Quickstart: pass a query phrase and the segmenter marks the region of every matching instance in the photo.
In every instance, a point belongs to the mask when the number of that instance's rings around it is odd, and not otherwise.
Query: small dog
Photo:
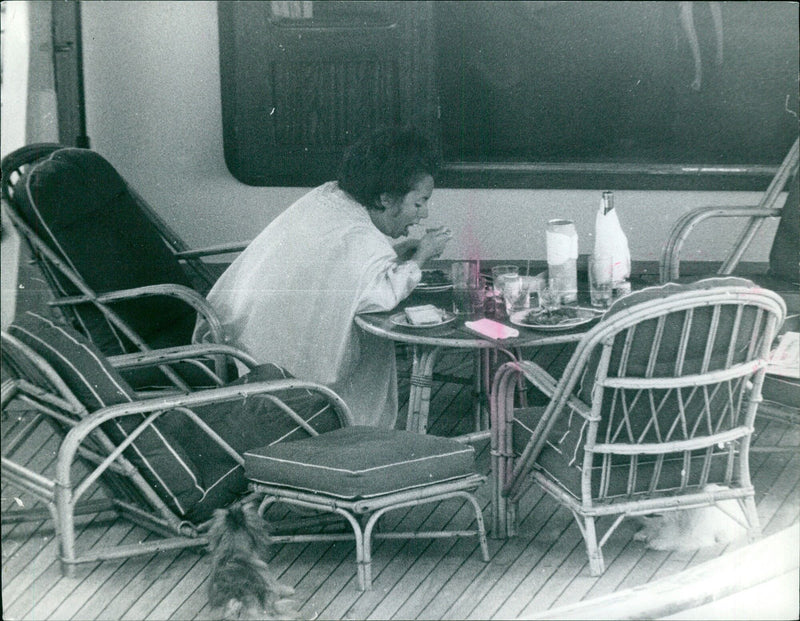
[[[278,582],[272,574],[266,562],[268,548],[271,541],[264,522],[250,506],[216,510],[209,533],[209,547],[212,554],[209,587],[209,602],[214,609],[221,612],[224,620],[287,619],[299,619],[296,600],[286,598],[294,594],[294,589]]]
[[[649,548],[657,550],[692,550],[720,543],[727,543],[744,535],[746,520],[743,512],[736,500],[728,499],[711,506],[666,512],[662,514],[639,517],[644,527],[633,536],[636,541],[644,541]],[[717,491],[725,488],[713,484],[706,486],[705,491]]]

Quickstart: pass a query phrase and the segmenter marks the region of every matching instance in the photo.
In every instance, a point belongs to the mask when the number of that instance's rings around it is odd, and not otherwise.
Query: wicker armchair
[[[2,161],[2,184],[3,206],[41,271],[52,298],[50,302],[68,322],[98,346],[104,354],[113,355],[189,344],[197,316],[204,317],[214,342],[223,342],[219,320],[203,296],[217,278],[201,257],[243,250],[245,242],[191,251],[103,157],[88,149],[66,148],[55,143],[33,144],[8,154]],[[139,378],[129,378],[134,385],[193,384],[194,377],[183,377],[176,367],[139,371]]]
[[[789,183],[797,184],[798,156],[800,139],[795,141],[763,195],[758,205],[751,207],[702,207],[686,213],[674,224],[664,248],[660,261],[660,279],[662,283],[677,281],[680,277],[680,253],[685,242],[696,226],[707,219],[718,218],[735,218],[744,220],[744,226],[717,273],[721,275],[733,274],[743,255],[766,220],[773,218],[781,218],[781,225],[791,225],[796,232],[798,216],[797,205],[799,198],[796,190],[788,196],[783,209],[777,205],[781,195]],[[791,282],[787,283],[786,291],[797,293],[799,268],[797,261],[799,240],[795,234],[793,238],[781,239],[780,231],[775,243],[780,242],[794,249],[794,265],[771,266],[773,272],[777,266],[781,273],[789,273]],[[774,283],[759,283],[768,286]]]
[[[670,284],[643,290],[620,299],[582,339],[559,382],[532,362],[507,363],[498,370],[493,383],[492,422],[493,534],[502,538],[516,532],[516,508],[522,495],[534,481],[574,514],[585,541],[592,575],[604,572],[602,547],[625,517],[709,505],[725,499],[736,499],[744,509],[750,534],[760,531],[749,470],[750,440],[770,345],[786,311],[779,295],[753,286],[751,281],[732,277],[707,279],[690,285]],[[514,408],[514,393],[520,376],[550,396],[549,406],[536,408]],[[610,521],[601,537],[598,533],[599,522]]]
[[[217,344],[198,345],[107,357],[74,330],[35,313],[27,313],[2,333],[2,360],[5,377],[2,392],[3,427],[2,480],[18,490],[21,502],[3,511],[3,523],[54,518],[63,573],[70,575],[79,564],[207,544],[205,536],[214,509],[246,499],[247,483],[243,469],[245,450],[304,435],[311,420],[318,430],[333,430],[349,423],[349,409],[330,389],[293,378],[274,365],[255,366],[255,360],[231,347]],[[195,363],[215,388],[148,398],[139,396],[118,372],[124,368],[171,364],[180,361]],[[160,536],[137,544],[86,548],[76,536],[76,515],[110,510]],[[236,382],[225,384],[205,362],[209,357],[222,355],[253,369]],[[35,448],[55,434],[58,454],[53,464],[47,454],[37,455]]]
[[[783,330],[796,331],[800,328],[800,178],[798,168],[799,139],[795,141],[757,206],[753,207],[705,207],[688,212],[676,222],[665,245],[660,264],[661,283],[680,280],[680,253],[685,242],[697,225],[706,220],[715,218],[738,219],[744,224],[739,236],[718,270],[718,274],[734,274],[742,257],[764,223],[769,219],[780,219],[769,257],[768,273],[751,277],[761,286],[779,293],[787,304],[788,314]],[[800,380],[793,377],[784,377],[767,374],[762,392],[765,400],[760,407],[760,413],[795,425],[800,424]],[[783,190],[789,190],[782,207],[777,206]]]

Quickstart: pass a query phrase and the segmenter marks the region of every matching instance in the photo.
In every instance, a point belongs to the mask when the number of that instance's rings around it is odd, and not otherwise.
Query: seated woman
[[[390,310],[408,296],[421,279],[421,266],[429,259],[440,255],[451,236],[449,229],[432,229],[419,239],[408,239],[393,246],[389,239],[408,236],[410,227],[428,216],[428,201],[433,190],[438,158],[430,142],[414,129],[385,129],[371,133],[346,152],[337,181],[331,181],[311,190],[270,223],[222,275],[207,297],[219,315],[229,342],[247,351],[259,361],[278,364],[297,377],[322,383],[336,391],[350,406],[356,424],[393,427],[397,416],[397,387],[394,344],[359,331],[353,322],[355,313]],[[204,325],[197,325],[194,340],[203,340]]]

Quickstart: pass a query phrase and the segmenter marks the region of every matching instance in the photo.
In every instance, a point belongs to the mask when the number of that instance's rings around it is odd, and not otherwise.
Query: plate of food
[[[571,329],[588,323],[602,316],[603,312],[589,308],[565,306],[549,312],[541,308],[519,311],[511,315],[510,320],[512,324],[533,329],[554,331]]]
[[[450,276],[444,271],[439,269],[424,269],[422,272],[422,279],[415,289],[417,291],[434,293],[445,291],[453,287]]]
[[[394,324],[402,327],[411,328],[428,328],[441,326],[449,323],[455,320],[457,316],[452,312],[429,304],[420,306],[408,307],[403,311],[394,314],[390,317],[390,321]]]

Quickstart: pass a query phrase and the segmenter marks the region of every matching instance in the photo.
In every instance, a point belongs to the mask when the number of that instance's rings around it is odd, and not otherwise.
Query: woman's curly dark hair
[[[380,200],[381,193],[387,193],[395,197],[401,197],[408,193],[423,175],[435,176],[439,166],[438,154],[428,136],[415,128],[395,128],[378,129],[363,137],[345,152],[338,178],[339,187],[369,209],[383,210]]]

